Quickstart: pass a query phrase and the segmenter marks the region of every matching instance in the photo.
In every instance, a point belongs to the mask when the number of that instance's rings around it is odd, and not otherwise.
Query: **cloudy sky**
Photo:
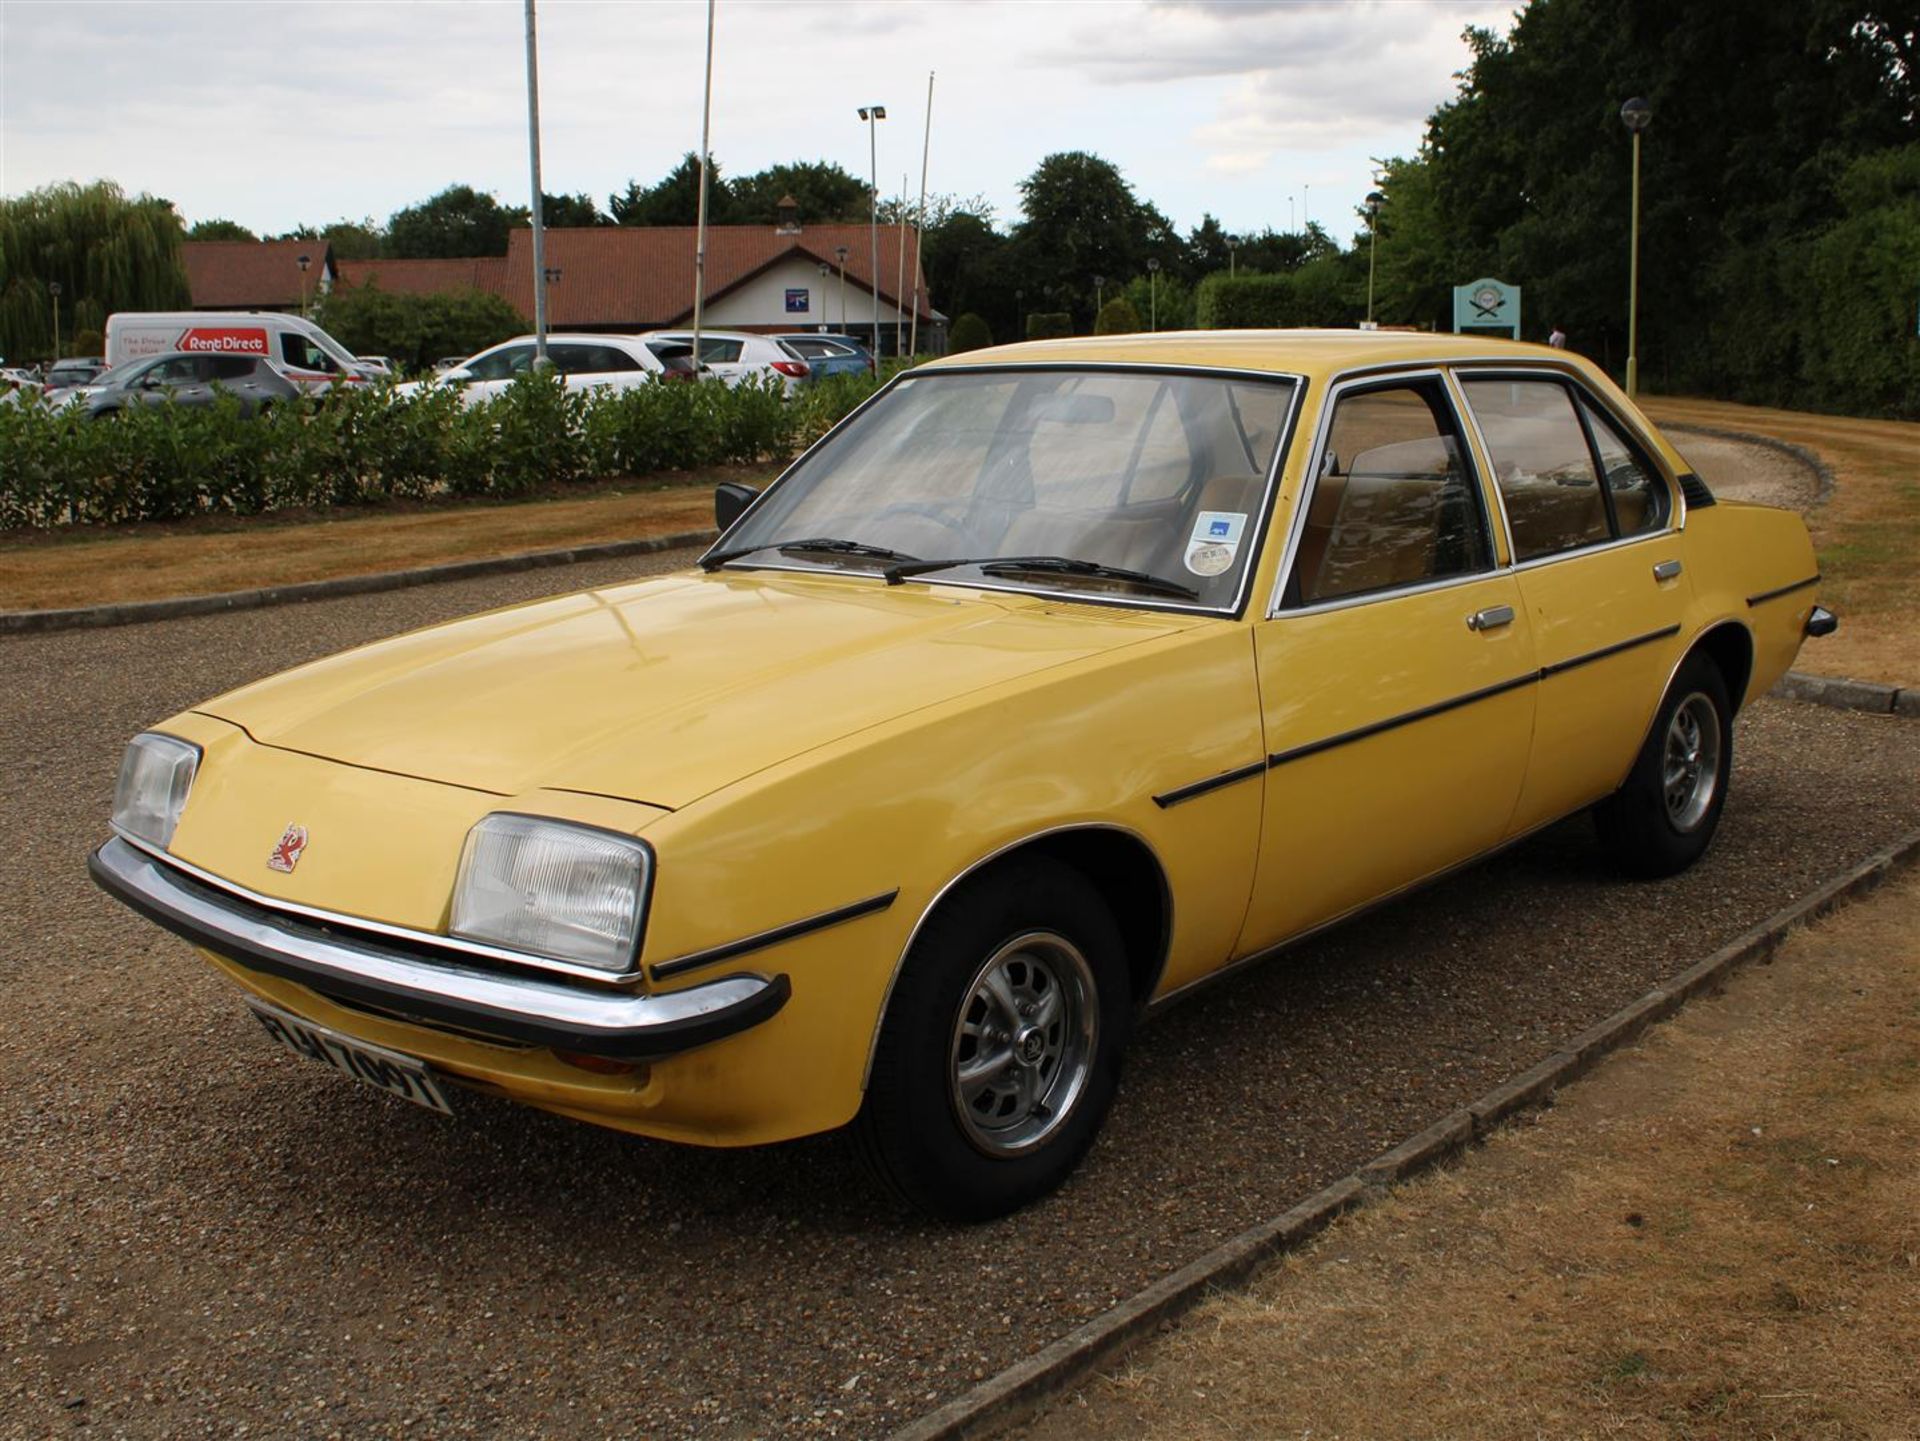
[[[918,186],[928,70],[935,71],[930,189],[989,198],[1003,226],[1018,216],[1018,182],[1050,151],[1089,149],[1117,163],[1138,190],[1186,229],[1211,210],[1232,230],[1284,229],[1310,216],[1348,237],[1375,158],[1412,152],[1430,108],[1453,93],[1467,25],[1508,28],[1514,0],[743,0],[718,0],[712,149],[724,171],[742,174],[785,159],[826,159],[867,174],[868,138],[854,108],[872,100],[889,108],[877,138],[882,191]],[[381,217],[458,180],[523,204],[528,194],[522,0],[0,0],[0,192],[13,195],[57,180],[105,178],[172,199],[189,221],[224,215],[262,232],[341,217]],[[650,183],[699,143],[704,0],[539,0],[544,189],[606,197],[634,176]]]

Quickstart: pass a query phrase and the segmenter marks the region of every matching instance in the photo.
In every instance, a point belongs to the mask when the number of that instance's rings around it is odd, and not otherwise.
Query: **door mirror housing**
[[[722,533],[726,532],[760,495],[760,491],[752,487],[737,483],[727,482],[718,486],[715,491],[714,510],[716,525]]]

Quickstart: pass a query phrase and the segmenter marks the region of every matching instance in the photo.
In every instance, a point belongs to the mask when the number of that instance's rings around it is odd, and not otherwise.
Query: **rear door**
[[[1335,389],[1324,413],[1289,544],[1283,586],[1267,618],[1257,624],[1255,645],[1268,762],[1258,877],[1240,951],[1256,952],[1494,847],[1507,836],[1526,767],[1536,687],[1533,642],[1514,575],[1497,564],[1488,500],[1449,391],[1437,371],[1350,382]]]
[[[1457,377],[1497,484],[1522,601],[1538,648],[1541,683],[1528,777],[1514,821],[1520,831],[1546,823],[1609,794],[1622,783],[1641,745],[1661,695],[1686,646],[1682,625],[1691,590],[1681,564],[1671,491],[1645,447],[1585,388],[1561,372],[1461,371]]]

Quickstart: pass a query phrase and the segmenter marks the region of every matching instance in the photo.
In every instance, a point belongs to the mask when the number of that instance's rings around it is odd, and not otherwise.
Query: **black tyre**
[[[1709,848],[1726,799],[1732,759],[1732,709],[1722,673],[1708,657],[1695,653],[1677,671],[1631,772],[1620,790],[1596,807],[1593,813],[1599,837],[1614,864],[1629,874],[1652,879],[1672,875],[1692,865]]]
[[[1053,1190],[1074,1169],[1092,1142],[1115,1092],[1131,1011],[1121,936],[1103,900],[1079,872],[1059,862],[1037,858],[1001,867],[957,889],[926,922],[904,962],[883,1021],[866,1097],[853,1129],[857,1147],[878,1176],[907,1202],[942,1220],[977,1221],[1005,1214]]]

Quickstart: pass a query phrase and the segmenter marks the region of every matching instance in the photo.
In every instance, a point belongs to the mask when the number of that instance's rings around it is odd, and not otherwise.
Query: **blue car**
[[[875,364],[872,356],[865,346],[845,335],[813,332],[783,334],[775,337],[799,353],[810,364],[812,381],[839,374],[875,374]]]

